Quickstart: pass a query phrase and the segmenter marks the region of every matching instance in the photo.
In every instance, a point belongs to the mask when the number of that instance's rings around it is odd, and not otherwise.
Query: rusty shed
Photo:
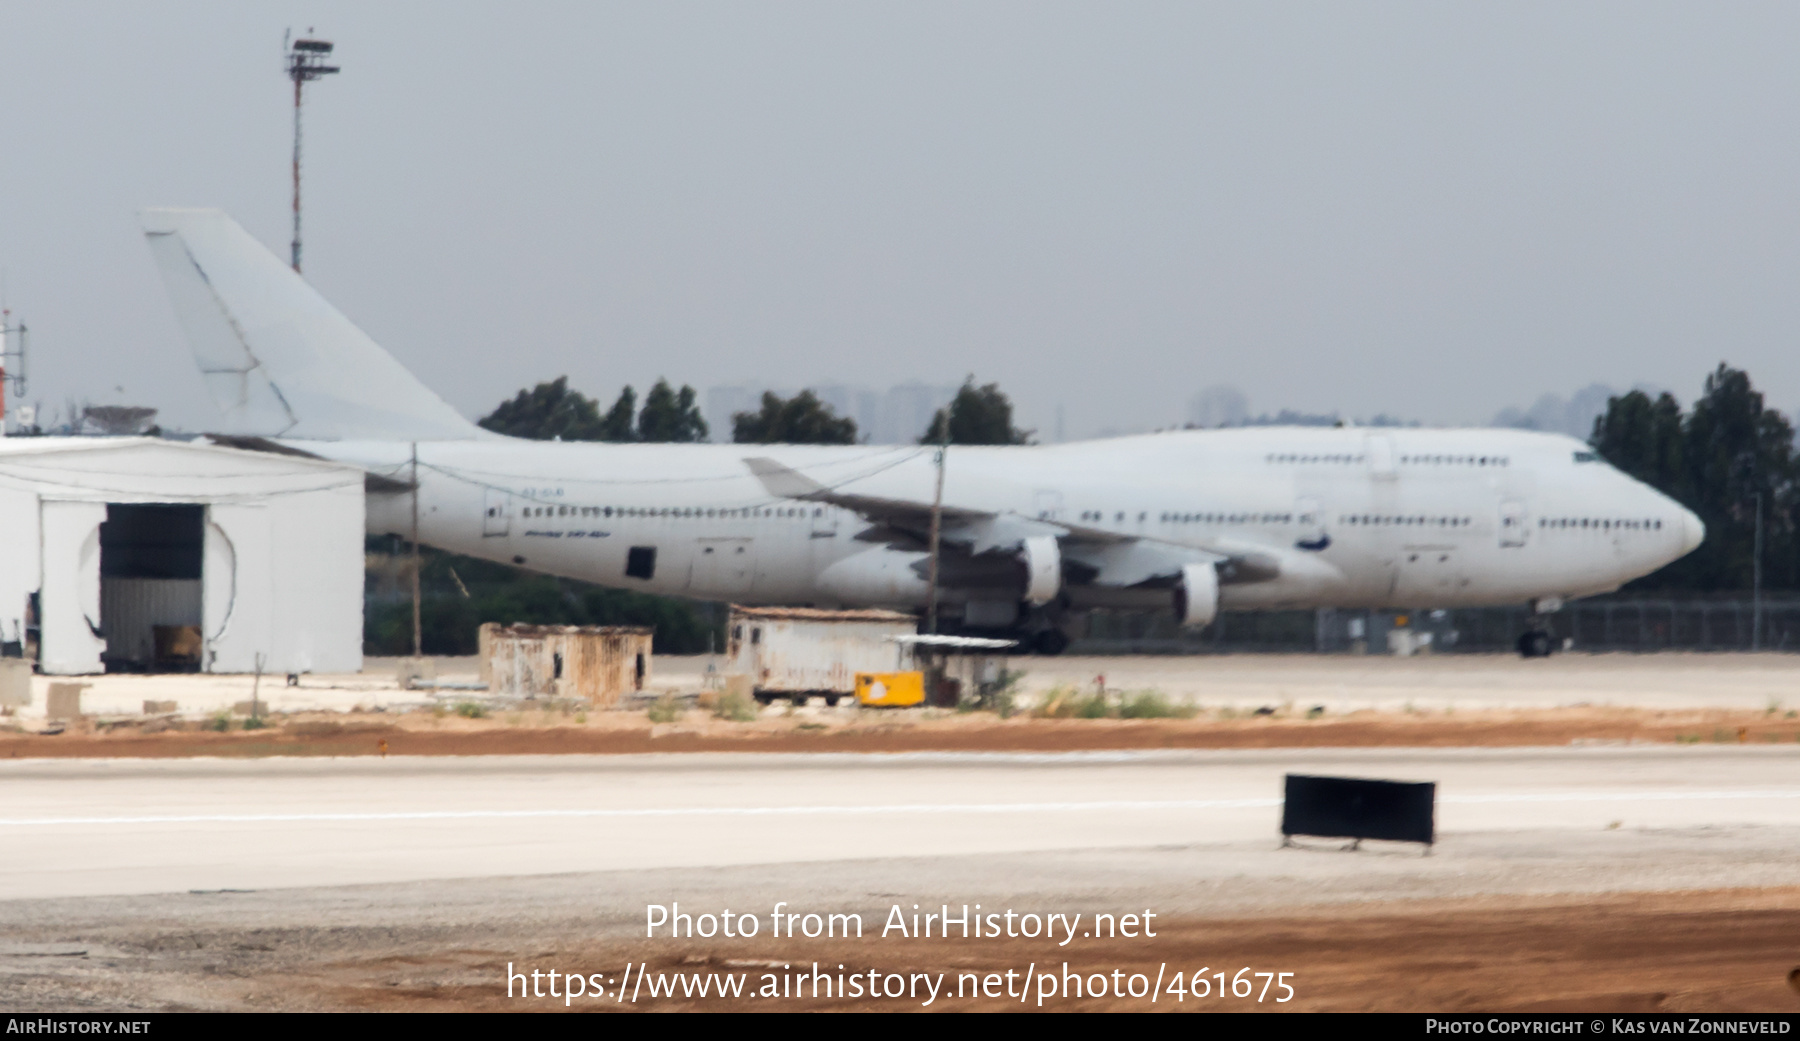
[[[750,608],[733,605],[729,618],[726,674],[747,675],[758,698],[815,694],[825,696],[830,703],[855,692],[854,677],[857,672],[888,672],[907,666],[908,654],[893,640],[916,633],[917,621],[912,615],[882,610],[826,610],[799,608]]]
[[[516,698],[563,697],[584,699],[599,708],[616,704],[622,696],[644,689],[650,678],[653,628],[645,627],[616,627],[538,625],[485,623],[478,630],[482,678],[492,693]]]

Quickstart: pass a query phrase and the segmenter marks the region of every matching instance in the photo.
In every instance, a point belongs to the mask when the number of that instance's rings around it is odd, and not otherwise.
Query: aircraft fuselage
[[[1572,438],[1524,431],[1396,428],[1243,428],[1177,432],[1047,446],[949,448],[942,502],[952,508],[1044,522],[1178,552],[1198,551],[1265,562],[1258,574],[1219,586],[1221,608],[1334,607],[1446,608],[1573,598],[1612,590],[1691,551],[1703,534],[1698,520],[1676,503],[1605,464]],[[443,549],[617,588],[742,603],[920,607],[925,601],[924,548],[841,506],[776,496],[744,465],[748,457],[768,457],[834,490],[929,506],[935,490],[934,448],[915,446],[628,445],[484,440],[416,443],[420,541]],[[947,572],[940,596],[947,605],[1019,602],[1016,569],[978,554]],[[1167,584],[1108,585],[1104,565],[1097,576],[1071,573],[1061,592],[1066,608],[1169,605]],[[410,484],[413,476],[409,442],[295,442],[296,446]],[[413,493],[370,494],[369,531],[406,535],[412,526]]]

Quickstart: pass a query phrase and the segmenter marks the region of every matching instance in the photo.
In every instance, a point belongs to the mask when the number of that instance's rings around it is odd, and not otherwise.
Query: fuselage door
[[[1296,543],[1297,548],[1312,551],[1322,551],[1330,545],[1330,538],[1325,528],[1323,506],[1317,497],[1303,496],[1297,499],[1295,507]]]
[[[1365,447],[1369,471],[1372,477],[1379,480],[1392,480],[1397,477],[1396,456],[1392,437],[1387,434],[1376,434],[1372,433],[1365,436]]]
[[[1498,537],[1500,546],[1504,548],[1515,548],[1522,547],[1526,544],[1528,533],[1526,508],[1523,502],[1516,500],[1507,500],[1500,503]]]
[[[505,490],[489,487],[484,489],[484,513],[482,533],[484,537],[505,536],[509,534],[511,506],[511,495]]]
[[[690,592],[704,598],[727,599],[745,596],[751,592],[755,577],[752,539],[745,537],[710,537],[697,540],[695,556],[690,573]]]

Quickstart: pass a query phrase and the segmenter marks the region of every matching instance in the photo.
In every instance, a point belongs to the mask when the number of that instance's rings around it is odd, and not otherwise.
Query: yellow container
[[[855,677],[856,696],[861,705],[884,707],[906,707],[922,704],[925,699],[922,671],[887,673],[858,673]]]

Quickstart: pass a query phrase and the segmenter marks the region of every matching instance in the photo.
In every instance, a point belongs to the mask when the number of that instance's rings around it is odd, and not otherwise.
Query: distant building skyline
[[[1492,426],[1539,430],[1563,433],[1586,441],[1592,434],[1595,420],[1607,410],[1609,399],[1619,395],[1619,391],[1605,384],[1593,383],[1575,391],[1566,399],[1554,392],[1541,395],[1528,409],[1510,406],[1499,411],[1492,420]],[[1640,387],[1654,396],[1661,390],[1646,387]]]

